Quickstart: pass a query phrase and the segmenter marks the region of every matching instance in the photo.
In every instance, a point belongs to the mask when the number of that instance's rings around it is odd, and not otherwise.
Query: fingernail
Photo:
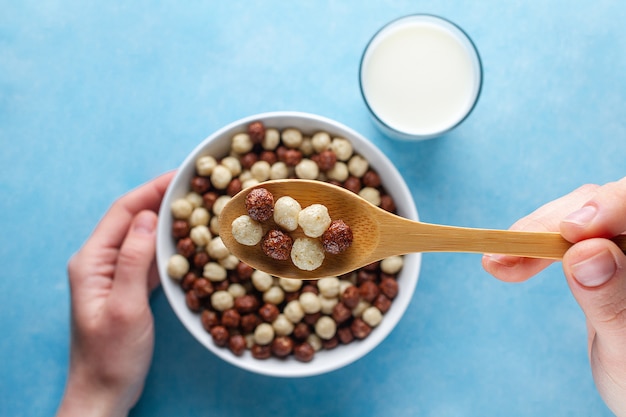
[[[591,223],[591,222],[597,213],[597,207],[591,205],[587,205],[572,213],[566,217],[563,221],[573,224],[579,227],[584,227]]]
[[[148,212],[140,212],[135,218],[133,224],[133,230],[138,233],[151,234],[155,231],[156,225],[156,217],[152,213]]]
[[[508,268],[516,266],[520,262],[521,258],[513,256],[508,255],[494,254],[487,254],[484,256],[490,259],[490,260]]]
[[[572,265],[572,273],[574,278],[582,285],[588,287],[597,287],[606,283],[615,275],[617,267],[615,260],[611,252],[607,250],[601,252],[576,264]]]

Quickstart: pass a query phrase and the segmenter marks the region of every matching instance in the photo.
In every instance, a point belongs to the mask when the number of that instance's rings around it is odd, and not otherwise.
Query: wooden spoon
[[[341,275],[387,257],[417,252],[450,252],[493,253],[535,258],[560,259],[572,244],[561,237],[560,233],[508,231],[458,227],[430,224],[406,219],[388,212],[370,203],[349,190],[322,181],[300,180],[276,180],[262,183],[244,190],[233,197],[224,207],[219,217],[219,234],[227,248],[244,263],[275,276],[288,278],[309,279]],[[241,215],[246,214],[245,197],[253,188],[265,188],[273,194],[274,201],[283,196],[289,196],[298,201],[303,208],[315,203],[324,204],[333,220],[341,219],[351,227],[354,239],[350,248],[338,255],[327,254],[321,266],[312,271],[300,270],[290,260],[278,261],[265,255],[259,245],[247,246],[237,243],[232,234],[232,221]],[[626,236],[619,236],[613,240],[624,250],[626,246]],[[277,227],[271,218],[263,224],[264,231]],[[290,234],[294,239],[305,236],[299,228]]]

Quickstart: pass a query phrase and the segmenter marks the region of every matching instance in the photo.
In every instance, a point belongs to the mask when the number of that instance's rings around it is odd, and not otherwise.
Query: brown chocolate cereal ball
[[[349,176],[345,181],[344,180],[343,187],[355,193],[358,193],[361,189],[361,182],[359,178],[353,176]]]
[[[252,333],[257,325],[261,323],[261,319],[255,314],[246,314],[241,317],[240,326],[243,333]]]
[[[293,337],[299,340],[306,340],[306,339],[311,333],[311,331],[310,326],[303,322],[298,322],[294,327],[294,329],[292,333]]]
[[[187,258],[191,257],[196,252],[196,246],[190,237],[186,237],[179,240],[176,245],[178,253]]]
[[[294,351],[293,351],[295,359],[302,362],[310,362],[313,358],[315,354],[315,349],[307,342],[298,345],[294,347]]]
[[[172,226],[172,234],[175,239],[179,239],[184,238],[189,236],[190,230],[191,229],[189,223],[185,220],[174,220]]]
[[[391,306],[392,301],[388,297],[381,293],[376,298],[372,304],[372,305],[380,310],[383,314],[387,312]]]
[[[380,290],[384,295],[390,299],[394,299],[397,295],[399,291],[399,287],[397,281],[393,278],[387,277],[382,279],[379,285]]]
[[[221,318],[221,324],[227,328],[234,329],[239,327],[241,318],[240,313],[236,309],[232,308],[224,311]]]
[[[187,306],[191,311],[195,312],[199,312],[201,309],[201,304],[200,300],[197,296],[193,290],[185,292],[185,299]]]
[[[273,304],[267,303],[266,303],[259,309],[258,313],[261,318],[265,321],[270,323],[274,321],[278,316],[280,312],[277,306]]]
[[[321,171],[327,171],[331,169],[335,166],[337,159],[336,155],[333,151],[329,150],[324,150],[321,152],[311,157],[312,160],[317,163],[318,166]]]
[[[202,195],[204,207],[208,210],[212,210],[213,206],[219,195],[218,193],[212,191],[208,191],[210,192],[207,192]]]
[[[338,302],[333,308],[331,316],[337,324],[341,324],[345,322],[352,317],[352,309],[347,307],[344,302]]]
[[[181,288],[186,292],[192,290],[196,279],[198,279],[198,275],[194,272],[187,272],[183,277],[180,282]]]
[[[278,336],[272,341],[271,346],[271,350],[274,355],[278,357],[285,357],[289,355],[293,350],[293,341],[290,337],[286,336]]]
[[[217,313],[211,310],[206,309],[202,311],[201,316],[201,322],[203,326],[204,329],[208,332],[210,332],[211,328],[215,326],[220,324],[219,319]]]
[[[354,335],[353,335],[351,330],[350,327],[342,327],[337,329],[337,337],[342,344],[347,344],[351,343],[354,339]]]
[[[369,170],[363,175],[362,180],[363,184],[368,187],[377,188],[381,186],[381,181],[380,177],[376,172],[372,170]]]
[[[338,254],[343,252],[351,246],[353,241],[353,234],[351,228],[343,220],[337,219],[339,220],[333,220],[328,228],[322,235],[322,244],[325,251],[331,254]]]
[[[262,143],[265,138],[265,134],[266,130],[264,124],[260,121],[256,121],[248,124],[247,132],[250,138],[253,143],[258,144]]]
[[[355,318],[352,322],[350,326],[351,331],[354,337],[358,339],[363,339],[367,337],[371,332],[372,328],[360,318]]]
[[[238,312],[244,314],[256,312],[259,307],[259,302],[258,298],[251,294],[247,294],[234,298],[234,307]]]
[[[250,191],[246,197],[245,204],[248,215],[254,220],[260,222],[264,222],[272,217],[274,209],[274,199],[272,194],[265,188],[257,188]]]
[[[262,345],[254,344],[251,349],[251,353],[254,358],[257,359],[266,359],[270,358],[272,353],[271,350],[271,346],[270,344],[266,345]]]
[[[192,178],[191,183],[191,189],[195,192],[199,194],[203,194],[207,192],[211,189],[211,183],[209,178],[200,176],[196,176]]]
[[[219,325],[210,328],[210,333],[212,337],[215,344],[219,346],[226,346],[229,339],[229,332],[226,327]]]
[[[196,268],[202,269],[210,260],[209,254],[204,251],[199,251],[201,252],[196,252],[193,256],[193,263]]]
[[[341,295],[341,300],[344,305],[351,310],[355,308],[358,304],[360,299],[359,289],[355,286],[351,285],[345,289]]]
[[[230,337],[228,341],[228,348],[237,356],[242,356],[246,348],[246,341],[243,335],[235,334]]]
[[[375,298],[379,295],[380,291],[376,283],[372,281],[366,281],[359,286],[359,293],[362,299],[370,303],[374,301]]]
[[[261,241],[261,247],[265,255],[273,259],[283,261],[289,259],[294,240],[287,234],[277,229],[273,229],[268,231]]]
[[[193,290],[196,296],[200,299],[206,298],[212,294],[215,290],[212,282],[205,278],[201,277],[196,279],[193,285]]]

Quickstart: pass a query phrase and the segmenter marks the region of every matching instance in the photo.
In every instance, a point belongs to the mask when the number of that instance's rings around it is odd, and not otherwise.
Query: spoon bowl
[[[311,180],[289,179],[269,181],[243,190],[232,198],[223,208],[219,221],[219,233],[226,247],[238,258],[252,267],[279,277],[306,279],[313,279],[330,276],[339,276],[387,257],[417,252],[450,252],[493,253],[535,258],[561,259],[571,244],[558,233],[550,232],[528,232],[482,229],[437,225],[406,219],[381,209],[348,190],[325,182]],[[303,208],[316,203],[326,205],[332,220],[342,220],[352,228],[354,239],[352,245],[345,251],[339,254],[327,254],[321,266],[311,271],[299,269],[290,260],[280,261],[267,257],[259,245],[248,246],[238,243],[232,235],[232,221],[247,212],[245,205],[245,197],[253,188],[264,188],[273,194],[275,200],[287,195],[298,201]],[[271,219],[263,223],[264,231],[279,227]],[[622,249],[626,248],[626,236],[620,236],[614,240]],[[299,228],[290,234],[294,239],[305,236]]]

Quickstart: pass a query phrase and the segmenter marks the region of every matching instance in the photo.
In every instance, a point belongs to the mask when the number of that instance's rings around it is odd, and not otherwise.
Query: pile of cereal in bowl
[[[218,221],[221,210],[232,197],[243,189],[269,180],[291,178],[327,181],[350,190],[383,209],[395,212],[394,201],[382,185],[378,174],[363,156],[356,153],[348,140],[320,131],[308,136],[296,128],[275,129],[258,121],[248,124],[247,131],[234,134],[231,139],[229,153],[221,159],[211,155],[201,155],[195,161],[195,172],[190,182],[187,194],[174,200],[170,207],[172,219],[171,234],[177,251],[167,261],[167,273],[182,289],[188,309],[198,314],[203,327],[217,346],[226,348],[239,357],[247,350],[257,359],[293,357],[302,362],[310,362],[317,351],[364,339],[380,324],[399,292],[397,277],[403,266],[404,258],[400,256],[388,258],[342,276],[309,281],[275,277],[246,265],[228,251],[218,234]],[[281,223],[286,230],[293,226],[293,202],[287,200],[280,203]],[[345,231],[346,224],[324,225],[324,230]],[[329,245],[329,251],[346,249]],[[269,236],[280,241],[285,236]],[[268,215],[259,210],[260,219]]]

